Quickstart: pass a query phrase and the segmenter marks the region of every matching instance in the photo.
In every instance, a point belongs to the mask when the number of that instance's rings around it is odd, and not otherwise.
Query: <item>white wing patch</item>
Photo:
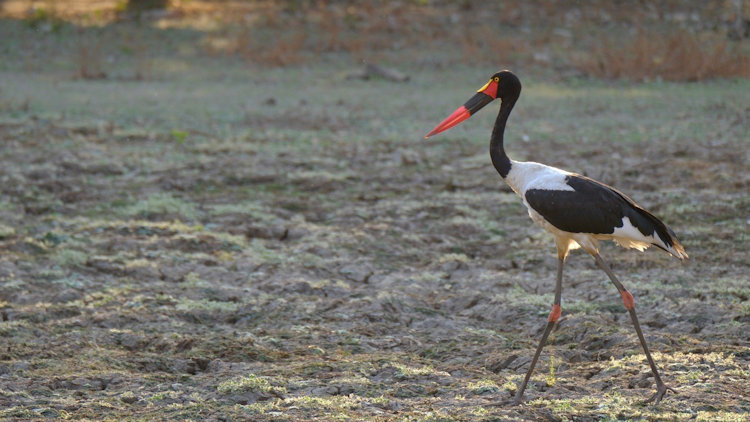
[[[565,180],[566,176],[574,174],[564,170],[534,162],[520,162],[512,161],[510,172],[505,179],[506,183],[520,196],[525,199],[525,192],[530,189],[552,190],[563,191],[575,191],[572,187],[567,184]]]
[[[621,246],[627,248],[633,248],[642,251],[648,248],[652,243],[656,243],[665,248],[668,247],[656,236],[645,236],[634,226],[632,224],[629,218],[626,215],[622,220],[622,227],[615,228],[611,236],[612,239]]]

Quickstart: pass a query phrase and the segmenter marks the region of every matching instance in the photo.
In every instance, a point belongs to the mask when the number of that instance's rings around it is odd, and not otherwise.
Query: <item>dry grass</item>
[[[423,51],[431,49],[441,50],[449,55],[452,61],[471,59],[480,62],[504,60],[509,57],[529,56],[530,44],[519,34],[512,36],[501,35],[496,24],[486,22],[485,15],[505,16],[493,8],[482,14],[476,14],[477,7],[444,5],[432,6],[418,2],[383,2],[340,3],[324,2],[305,3],[293,7],[283,2],[270,4],[247,13],[243,21],[234,23],[238,26],[210,36],[209,44],[214,53],[236,54],[256,64],[271,66],[285,66],[313,60],[323,53],[346,53],[356,61],[377,61],[387,54],[406,50]],[[519,15],[514,6],[509,19],[515,21]]]
[[[507,37],[497,37],[491,26],[484,24],[479,27],[476,31],[467,31],[461,34],[460,42],[462,55],[463,60],[467,62],[509,62],[521,58],[527,58],[531,56],[532,46],[528,40],[521,36]]]
[[[303,60],[302,54],[305,38],[305,34],[301,32],[292,32],[288,33],[278,32],[269,37],[258,37],[259,31],[249,27],[246,27],[239,31],[235,40],[230,44],[231,48],[228,52],[231,54],[237,54],[250,62],[261,65],[276,66],[287,66],[301,63]]]
[[[184,1],[170,1],[166,13],[151,18],[159,28],[194,26],[205,30],[204,44],[209,53],[238,56],[253,64],[270,67],[285,67],[318,60],[325,54],[346,55],[356,62],[386,61],[406,51],[413,60],[444,65],[461,63],[494,64],[510,67],[538,63],[556,71],[577,70],[594,77],[639,80],[660,79],[678,81],[691,81],[720,77],[750,77],[750,53],[742,40],[730,41],[726,35],[737,13],[733,3],[708,2],[692,4],[669,0],[657,2],[645,1],[636,9],[608,2],[594,2],[581,6],[546,0],[537,0],[521,3],[490,3],[468,0],[459,3],[412,1],[342,2],[327,0],[313,2],[260,0],[251,2],[198,0]],[[126,19],[121,12],[123,1],[96,1],[85,7],[73,0],[37,1],[6,0],[0,3],[0,17],[24,18],[32,26],[53,27],[64,20],[87,26],[108,24]],[[81,45],[79,78],[99,78],[104,74],[97,64],[99,53],[96,45]],[[145,59],[136,71],[136,79],[146,78],[151,64]],[[140,57],[148,57],[147,52],[134,48]],[[641,28],[636,34],[630,30],[634,27]]]
[[[382,51],[397,48],[404,42],[424,38],[424,34],[418,34],[419,29],[410,27],[409,18],[414,16],[413,6],[385,3],[382,8],[368,3],[357,5],[331,4],[321,2],[293,7],[284,3],[270,5],[248,14],[248,18],[238,23],[239,27],[214,36],[226,41],[212,44],[214,52],[238,55],[253,63],[268,66],[287,66],[311,60],[321,53],[346,52],[357,60],[370,59],[379,55]]]
[[[538,10],[512,5],[506,7],[478,5],[470,2],[458,6],[444,5],[427,5],[416,2],[337,3],[324,1],[315,3],[273,3],[254,9],[234,30],[218,35],[226,40],[216,51],[227,54],[236,54],[256,64],[279,67],[315,60],[320,54],[345,52],[357,61],[377,61],[387,54],[402,50],[439,50],[446,55],[439,59],[447,62],[500,63],[511,64],[538,61],[564,67],[574,67],[591,76],[637,80],[660,79],[678,81],[691,81],[720,77],[750,77],[750,57],[739,42],[729,41],[720,28],[707,29],[720,18],[715,10],[678,10],[675,6],[642,12],[643,27],[635,36],[627,37],[630,31],[613,20],[622,11],[599,5],[603,19],[587,8],[580,10],[580,16],[562,14],[559,6],[541,2],[543,9],[567,23],[563,25],[538,24],[533,32],[523,31],[526,25],[542,21]],[[678,27],[671,22],[680,18],[680,13],[698,13],[703,26],[698,28]],[[606,28],[607,34],[591,36],[590,27]]]
[[[103,79],[107,77],[104,67],[104,58],[102,52],[102,42],[100,38],[85,34],[83,30],[79,30],[77,44],[77,77],[83,79]]]
[[[750,77],[750,55],[740,50],[737,45],[730,45],[726,38],[715,36],[700,36],[683,29],[676,31],[665,37],[653,31],[640,30],[635,37],[619,40],[611,36],[604,37],[599,44],[594,47],[591,53],[574,63],[588,75],[606,78],[623,78],[633,80],[645,80],[657,78],[673,81],[694,81],[719,77]]]

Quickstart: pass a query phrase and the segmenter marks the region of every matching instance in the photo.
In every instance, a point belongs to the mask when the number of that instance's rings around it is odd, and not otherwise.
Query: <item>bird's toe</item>
[[[676,393],[676,390],[662,383],[657,386],[657,392],[648,399],[643,402],[645,404],[653,403],[654,406],[658,405],[665,395],[668,390]]]

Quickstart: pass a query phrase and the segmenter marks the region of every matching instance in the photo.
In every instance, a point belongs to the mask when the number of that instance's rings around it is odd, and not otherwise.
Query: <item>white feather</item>
[[[623,247],[628,248],[633,248],[642,251],[648,248],[652,243],[656,242],[666,249],[668,247],[656,236],[648,236],[644,235],[634,226],[632,224],[629,218],[626,215],[622,220],[622,227],[615,228],[613,233],[607,236]]]
[[[523,199],[526,191],[530,189],[536,189],[566,191],[574,191],[574,189],[566,183],[565,177],[572,174],[572,173],[553,167],[534,162],[522,162],[512,161],[511,168],[505,180],[514,192]],[[526,203],[524,199],[524,203],[528,207]]]

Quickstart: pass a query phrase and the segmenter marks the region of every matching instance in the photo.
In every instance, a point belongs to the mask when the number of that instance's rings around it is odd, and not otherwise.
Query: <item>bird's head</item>
[[[494,100],[500,98],[502,102],[512,104],[518,99],[521,91],[521,84],[519,79],[511,72],[507,70],[503,70],[494,74],[486,84],[477,91],[478,92],[424,137],[427,138],[436,134],[442,132],[455,126],[467,119],[482,108]]]

